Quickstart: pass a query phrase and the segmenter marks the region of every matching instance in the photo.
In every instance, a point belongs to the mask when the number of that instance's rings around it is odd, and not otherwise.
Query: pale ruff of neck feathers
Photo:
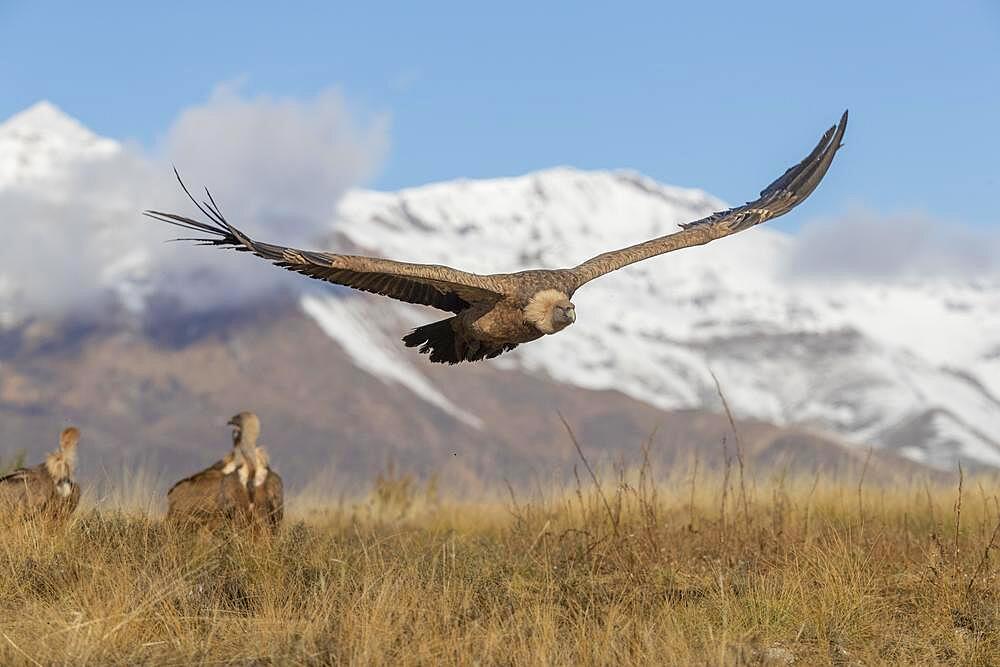
[[[551,334],[557,331],[552,321],[552,311],[556,304],[568,300],[568,295],[556,289],[545,289],[533,295],[524,309],[525,320],[533,324],[541,331],[546,334]]]
[[[55,483],[56,492],[63,497],[68,497],[72,492],[72,487],[71,478],[75,464],[76,454],[75,447],[71,447],[56,453],[51,453],[46,457],[45,466],[46,470]]]
[[[74,449],[68,449],[61,452],[49,454],[46,458],[45,466],[48,473],[54,480],[59,480],[71,478],[75,464],[76,453]]]
[[[223,459],[224,464],[221,471],[224,476],[238,470],[240,482],[245,484],[249,479],[250,464],[241,449],[235,449]],[[254,450],[254,482],[256,486],[261,486],[266,480],[269,470],[269,457],[264,447],[256,446]]]
[[[269,457],[265,449],[258,445],[255,449],[255,467],[254,480],[255,486],[260,486],[264,484],[269,472]]]

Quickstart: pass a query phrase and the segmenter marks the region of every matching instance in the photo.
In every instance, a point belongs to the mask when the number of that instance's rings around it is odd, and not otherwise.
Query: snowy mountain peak
[[[738,416],[821,428],[860,443],[890,447],[913,459],[947,469],[958,460],[1000,466],[1000,361],[995,342],[1000,333],[1000,289],[925,275],[920,281],[887,278],[878,284],[846,277],[817,279],[801,275],[796,258],[798,239],[765,226],[718,242],[642,262],[588,284],[574,296],[579,320],[573,328],[522,347],[494,362],[581,387],[616,390],[662,408],[720,407],[711,372],[715,372]],[[558,168],[512,178],[442,183],[390,193],[355,191],[343,198],[335,225],[337,236],[377,255],[408,261],[443,264],[484,273],[571,266],[597,254],[677,231],[677,224],[700,218],[726,205],[702,191],[664,186],[636,173]],[[426,321],[432,314],[382,301],[382,308],[397,308],[404,324],[386,331],[385,344],[394,343],[405,327]]]
[[[48,101],[41,101],[16,114],[0,125],[0,189],[8,187],[27,187],[64,176],[67,170],[80,161],[106,158],[120,152],[120,145],[115,141],[98,136],[76,120]]]
[[[42,100],[14,115],[0,125],[0,134],[11,133],[20,133],[24,134],[33,132],[61,134],[68,137],[76,136],[86,139],[97,139],[96,135],[52,103],[46,100]]]
[[[429,263],[451,263],[476,272],[504,272],[534,268],[556,268],[571,266],[601,252],[679,230],[680,225],[726,207],[724,203],[702,191],[662,185],[633,171],[588,171],[559,167],[520,176],[483,180],[456,180],[388,193],[358,190],[349,192],[340,203],[335,229],[358,245],[400,259]],[[784,235],[768,230],[757,242],[772,243]]]

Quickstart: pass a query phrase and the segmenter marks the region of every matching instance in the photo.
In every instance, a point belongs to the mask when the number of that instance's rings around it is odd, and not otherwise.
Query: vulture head
[[[556,289],[546,289],[535,294],[529,301],[524,310],[526,320],[532,323],[540,331],[545,334],[551,334],[560,331],[576,321],[575,307],[566,294]]]
[[[250,447],[254,447],[259,436],[260,432],[260,422],[257,416],[253,412],[245,411],[233,416],[227,424],[233,426],[233,437],[234,445],[240,445]]]
[[[59,484],[68,484],[72,479],[75,468],[78,442],[79,442],[79,430],[74,427],[64,428],[60,435],[60,450],[48,455],[46,459],[46,468],[53,479]]]

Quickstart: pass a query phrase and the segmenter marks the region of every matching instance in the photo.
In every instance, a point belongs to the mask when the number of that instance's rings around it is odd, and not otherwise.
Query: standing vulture
[[[248,487],[253,472],[247,456],[234,434],[233,448],[224,458],[203,470],[174,484],[167,492],[168,507],[167,520],[177,525],[192,526],[209,526],[249,519],[252,507]]]
[[[845,111],[838,124],[826,131],[813,151],[762,191],[758,200],[681,225],[682,230],[622,249],[603,253],[572,268],[551,270],[529,270],[516,273],[480,275],[445,266],[407,263],[380,258],[301,250],[253,240],[231,224],[223,216],[209,192],[207,202],[197,203],[181,181],[181,186],[207,219],[200,222],[181,215],[147,210],[149,217],[212,236],[189,240],[251,252],[282,267],[310,277],[450,312],[453,316],[417,328],[402,339],[405,344],[429,355],[432,362],[452,364],[495,357],[519,345],[562,330],[577,320],[571,296],[587,282],[638,261],[683,248],[700,245],[753,227],[790,211],[816,189],[841,145],[849,115]]]
[[[73,426],[62,430],[59,442],[59,450],[48,455],[44,463],[33,467],[18,469],[0,478],[0,511],[3,515],[38,516],[54,519],[64,519],[74,512],[80,499],[80,486],[73,480],[79,439],[79,430]]]
[[[233,417],[228,423],[234,427],[233,438],[250,461],[251,475],[248,485],[252,516],[259,525],[273,532],[277,531],[283,519],[283,483],[281,478],[270,466],[269,456],[264,448],[257,443],[260,433],[260,419],[252,412],[244,411]]]
[[[260,431],[260,421],[253,412],[242,412],[228,420],[233,429],[233,449],[221,460],[204,470],[176,483],[168,492],[168,519],[176,524],[207,525],[250,521],[275,532],[283,519],[283,487],[281,478],[269,466],[269,459],[265,450],[256,444]]]

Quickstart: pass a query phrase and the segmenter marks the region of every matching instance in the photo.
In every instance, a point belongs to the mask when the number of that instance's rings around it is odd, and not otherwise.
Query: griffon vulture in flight
[[[80,488],[73,478],[75,469],[79,431],[76,427],[69,427],[60,432],[59,451],[48,454],[44,463],[33,467],[18,469],[0,478],[0,513],[27,516],[42,516],[55,519],[67,518],[76,508],[80,498]]]
[[[495,357],[522,344],[560,331],[576,321],[575,307],[570,299],[579,288],[594,279],[638,261],[683,248],[700,245],[753,227],[790,211],[812,193],[826,173],[841,144],[848,117],[846,110],[837,125],[827,130],[811,153],[763,190],[755,201],[681,225],[682,230],[625,248],[600,254],[570,269],[530,270],[507,274],[480,275],[445,266],[408,263],[379,258],[294,249],[253,240],[225,219],[207,189],[208,201],[198,204],[181,181],[181,186],[207,219],[199,221],[176,214],[146,211],[150,217],[212,236],[208,238],[187,239],[252,253],[279,266],[315,278],[407,302],[429,306],[454,314],[450,317],[415,329],[401,340],[407,345],[429,355],[432,362],[452,364]]]

